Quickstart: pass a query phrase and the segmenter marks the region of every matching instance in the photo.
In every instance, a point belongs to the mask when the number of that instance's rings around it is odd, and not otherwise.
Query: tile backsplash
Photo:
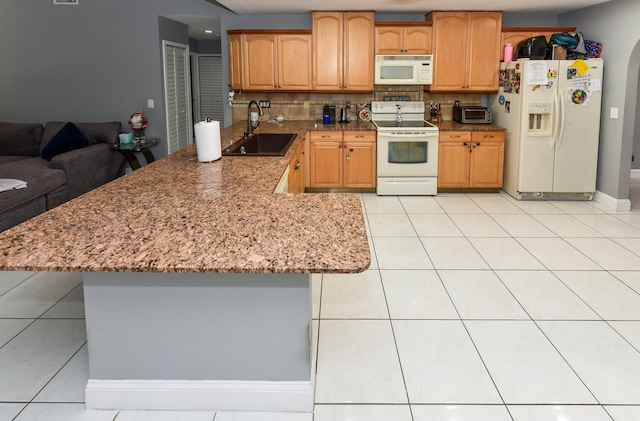
[[[332,93],[310,92],[301,93],[259,92],[236,92],[232,108],[232,122],[245,121],[247,117],[247,106],[251,100],[270,102],[270,108],[263,108],[264,114],[261,120],[273,119],[278,114],[282,114],[286,120],[316,120],[321,119],[324,104],[335,105],[336,109],[336,116],[339,117],[340,109],[350,103],[349,118],[355,119],[356,105],[369,103],[373,100],[383,100],[385,96],[393,96],[402,95],[409,96],[411,101],[424,100],[428,108],[431,101],[441,104],[442,120],[452,120],[452,108],[456,100],[465,105],[482,105],[482,94],[433,94],[424,91],[421,85],[409,85],[405,86],[389,85],[376,85],[373,93]]]

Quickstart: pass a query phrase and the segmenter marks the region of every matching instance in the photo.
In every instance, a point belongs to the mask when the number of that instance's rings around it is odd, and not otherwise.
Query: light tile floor
[[[372,247],[372,265],[364,274],[312,276],[314,347],[317,351],[316,404],[314,415],[215,412],[93,411],[84,410],[84,387],[89,376],[81,281],[78,274],[0,272],[0,420],[95,421],[486,421],[640,421],[640,180],[631,180],[632,211],[614,213],[592,202],[519,202],[504,194],[442,194],[435,197],[379,197],[369,193],[361,194]]]

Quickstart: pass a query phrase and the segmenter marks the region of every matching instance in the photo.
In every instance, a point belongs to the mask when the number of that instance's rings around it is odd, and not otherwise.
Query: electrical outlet
[[[265,100],[261,100],[260,102],[259,100],[259,105],[263,108],[270,108],[270,101]]]
[[[304,109],[308,109],[309,107],[309,101],[304,101],[303,104]]]
[[[154,104],[154,100],[152,99],[148,99],[147,101],[148,103],[147,108],[153,109],[155,105]]]

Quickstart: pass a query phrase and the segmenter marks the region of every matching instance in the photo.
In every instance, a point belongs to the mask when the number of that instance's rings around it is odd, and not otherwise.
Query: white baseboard
[[[314,402],[313,386],[311,381],[189,381],[163,380],[98,380],[90,379],[85,390],[86,409],[121,410],[185,410],[248,411],[281,412],[295,412],[312,413]]]
[[[628,199],[617,199],[599,191],[596,191],[594,194],[593,200],[611,210],[616,211],[629,211],[631,208],[631,201]]]
[[[636,179],[640,178],[640,169],[632,169],[630,172],[630,178],[635,179]]]

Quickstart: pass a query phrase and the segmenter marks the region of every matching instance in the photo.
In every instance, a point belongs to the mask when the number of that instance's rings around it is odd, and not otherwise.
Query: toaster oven
[[[460,123],[467,124],[488,124],[492,123],[492,112],[489,108],[482,106],[453,106],[453,120]]]

